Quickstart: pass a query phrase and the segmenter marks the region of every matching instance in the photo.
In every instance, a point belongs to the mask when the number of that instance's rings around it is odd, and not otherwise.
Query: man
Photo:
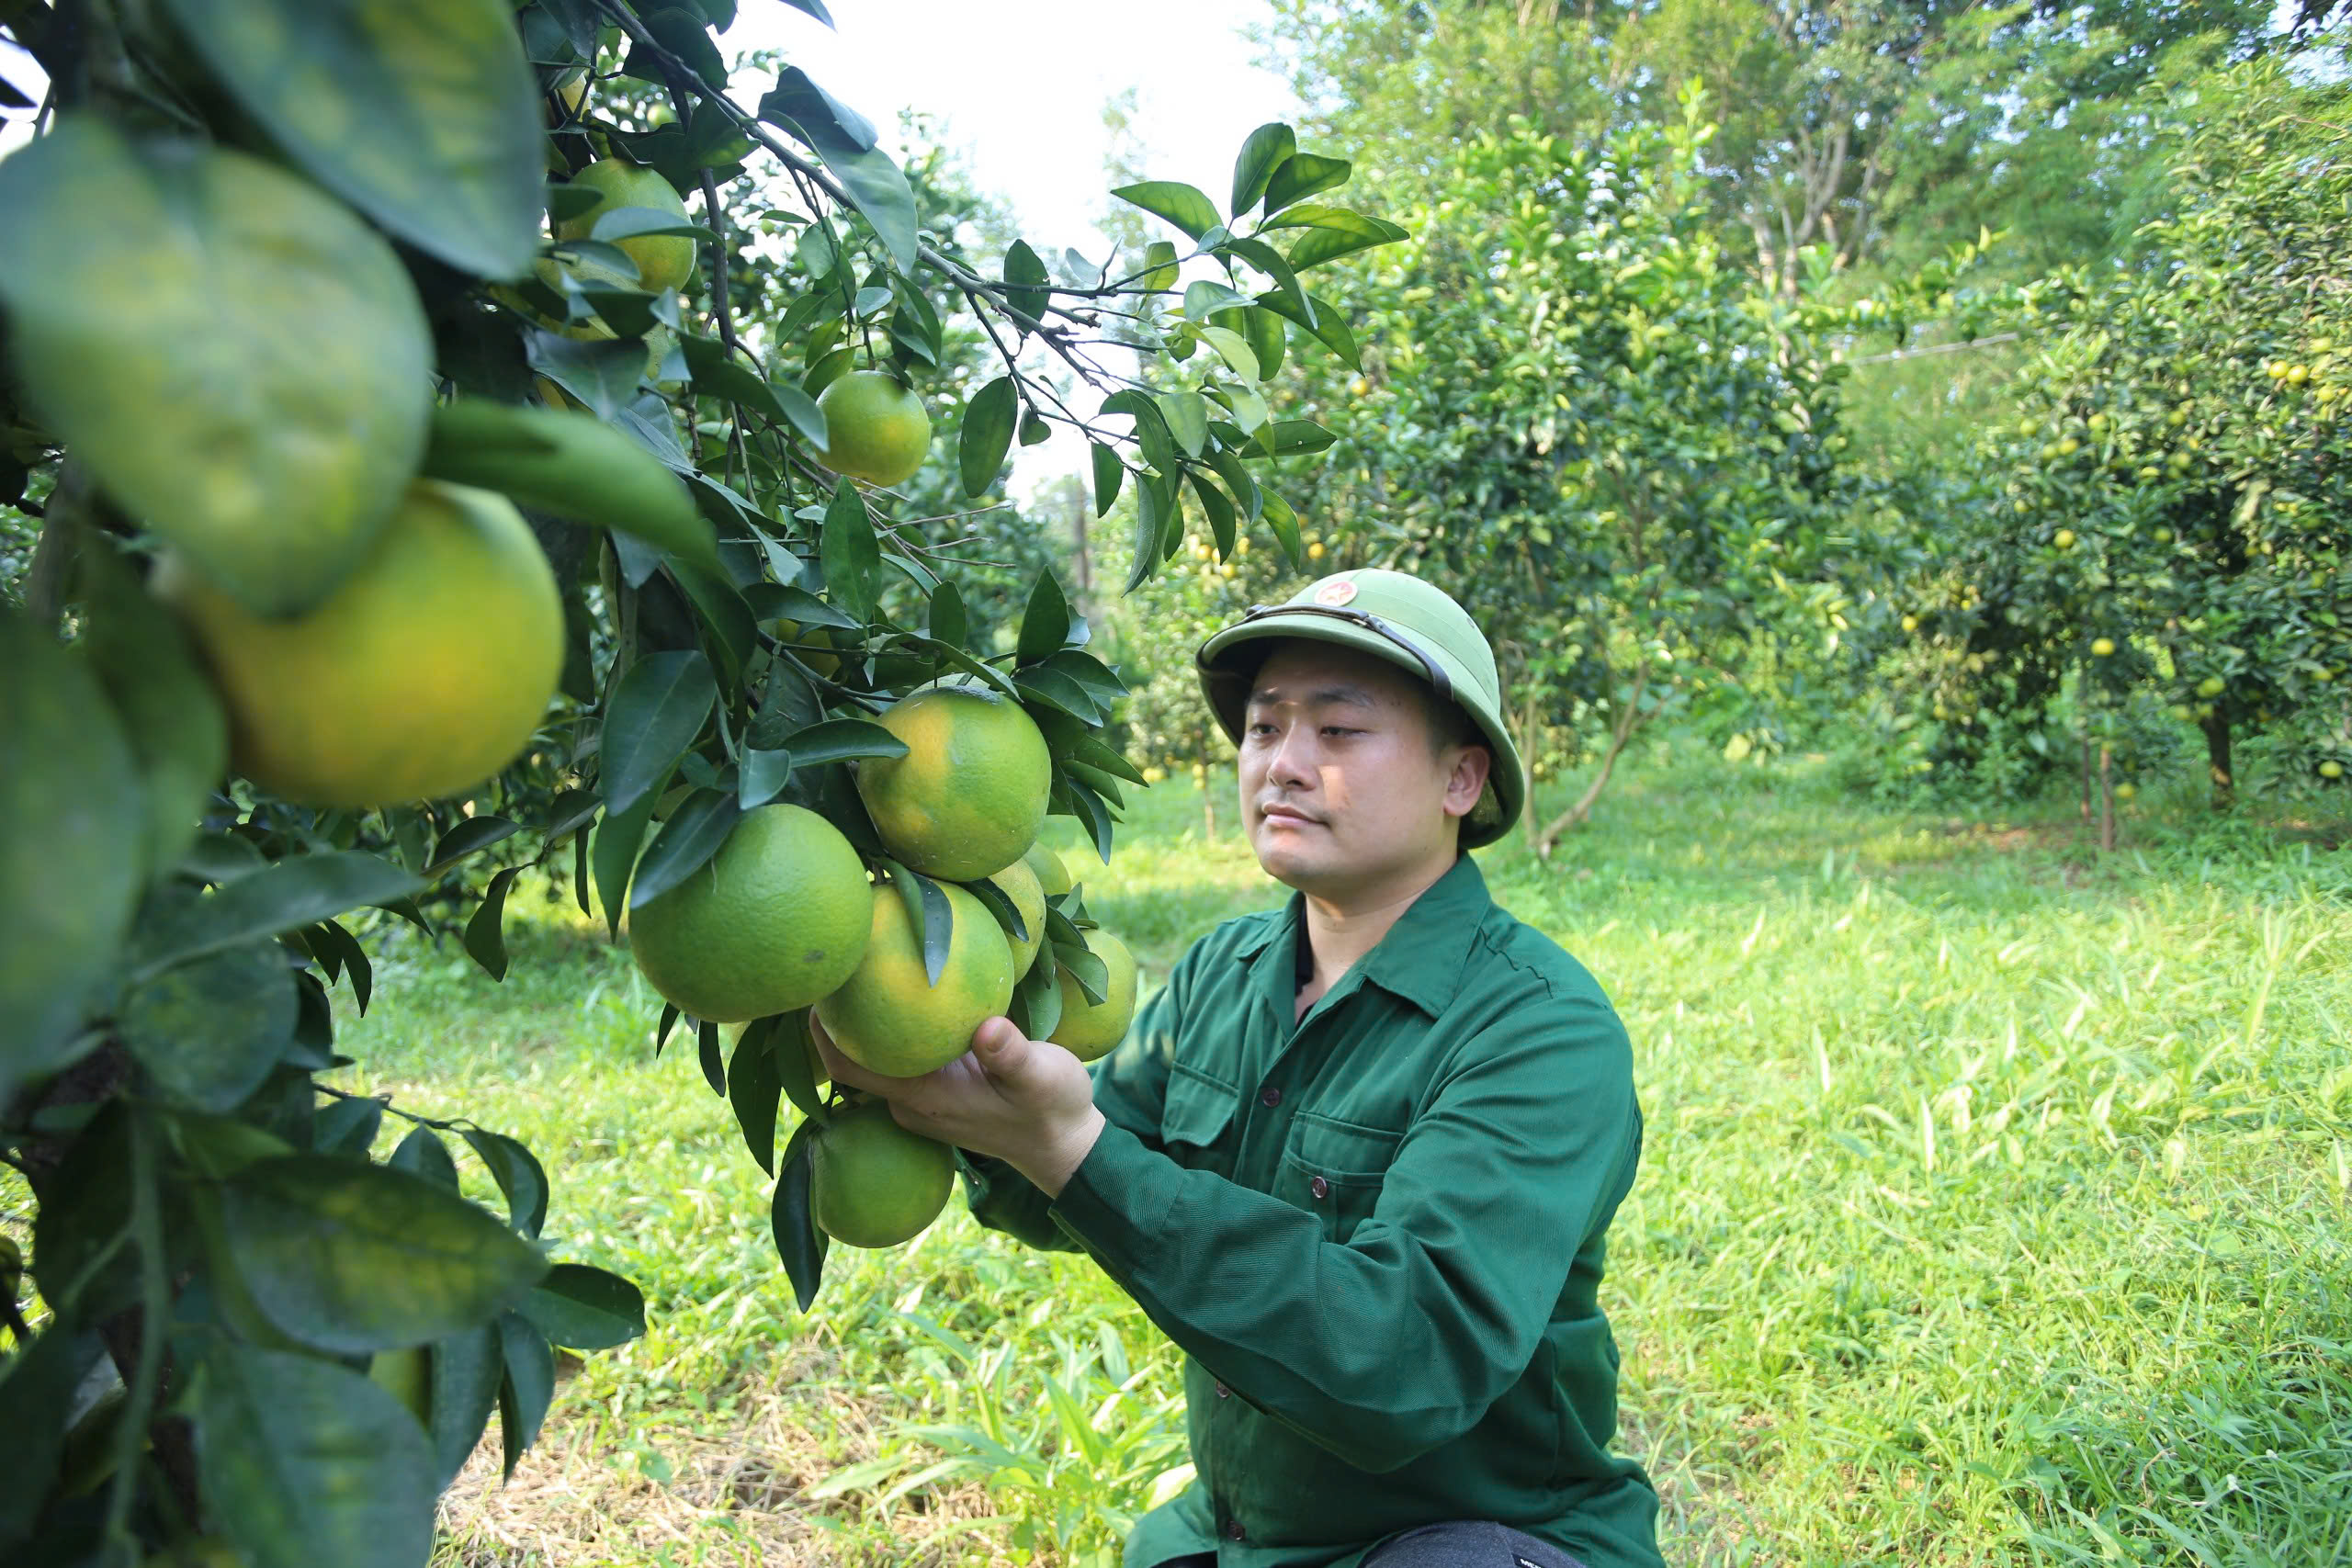
[[[1185,1351],[1193,1485],[1136,1524],[1125,1568],[1658,1568],[1655,1493],[1634,1461],[1611,1456],[1618,1354],[1597,1299],[1608,1224],[1632,1182],[1642,1134],[1625,1032],[1589,974],[1551,942],[1497,908],[1466,852],[1507,833],[1525,798],[1490,649],[1466,614],[1443,592],[1402,573],[1364,569],[1332,576],[1211,637],[1197,659],[1208,701],[1238,745],[1241,818],[1262,868],[1295,893],[1284,909],[1227,921],[1189,950],[1122,1044],[1091,1073],[1066,1052],[991,1019],[960,1061],[922,1079],[882,1080],[825,1049],[835,1079],[887,1096],[903,1125],[966,1150],[971,1206],[980,1220],[1039,1247],[1085,1249]]]

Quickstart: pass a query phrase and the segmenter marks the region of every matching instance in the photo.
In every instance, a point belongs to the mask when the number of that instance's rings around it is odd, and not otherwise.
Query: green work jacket
[[[1126,1568],[1212,1551],[1222,1568],[1349,1568],[1385,1537],[1443,1519],[1493,1519],[1557,1545],[1593,1568],[1658,1568],[1655,1491],[1635,1461],[1611,1454],[1619,1354],[1598,1300],[1608,1224],[1634,1179],[1642,1134],[1626,1032],[1591,976],[1555,943],[1498,908],[1466,854],[1302,1018],[1294,1021],[1303,904],[1225,922],[1189,950],[1119,1047],[1095,1066],[1095,1100],[1109,1123],[1056,1201],[999,1161],[967,1159],[967,1195],[978,1219],[1037,1247],[1085,1250],[1185,1353],[1193,1486],[1138,1522],[1125,1547]]]

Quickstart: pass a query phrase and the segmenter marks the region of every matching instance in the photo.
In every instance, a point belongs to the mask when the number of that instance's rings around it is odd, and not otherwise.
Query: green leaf
[[[611,1348],[643,1337],[645,1330],[643,1296],[629,1280],[602,1269],[572,1262],[555,1264],[516,1309],[553,1343],[580,1351]]]
[[[91,530],[81,536],[85,626],[77,644],[119,717],[145,788],[147,818],[141,861],[151,874],[176,863],[195,840],[203,811],[227,768],[228,730],[225,712],[175,615],[161,613],[119,550],[106,536]]]
[[[547,1338],[518,1312],[502,1314],[498,1328],[503,1373],[498,1396],[504,1479],[511,1481],[518,1461],[537,1438],[553,1397],[555,1367],[552,1348]]]
[[[960,592],[953,582],[944,582],[933,593],[928,609],[928,630],[933,640],[960,647],[966,640],[968,629],[967,614]]]
[[[1310,196],[1343,184],[1351,176],[1351,165],[1349,161],[1306,153],[1295,153],[1271,173],[1264,197],[1264,212],[1270,218]]]
[[[181,143],[133,146],[98,118],[68,115],[56,130],[0,163],[0,304],[8,309],[14,365],[42,421],[123,510],[180,549],[232,598],[261,616],[293,616],[319,604],[368,550],[400,502],[424,449],[434,355],[430,330],[408,273],[388,243],[348,209],[298,176],[240,152]]]
[[[864,500],[849,479],[840,479],[823,518],[820,551],[826,589],[833,602],[862,624],[871,622],[876,609],[881,554],[870,514]]]
[[[1105,515],[1117,498],[1126,473],[1125,466],[1115,448],[1100,442],[1090,442],[1092,468],[1096,517]]]
[[[737,802],[740,811],[748,812],[772,802],[789,782],[794,764],[793,753],[784,749],[761,750],[746,747],[740,759],[741,774]]]
[[[1230,556],[1238,536],[1238,521],[1232,503],[1202,469],[1189,470],[1188,477],[1207,517],[1221,557]]]
[[[1280,290],[1302,310],[1306,308],[1305,291],[1289,262],[1267,242],[1252,238],[1237,238],[1227,242],[1222,251],[1242,257],[1272,279]]]
[[[1205,447],[1208,438],[1208,404],[1198,392],[1174,391],[1159,394],[1158,405],[1177,445],[1188,457],[1198,458]]]
[[[436,878],[456,863],[520,831],[518,824],[503,817],[487,814],[461,818],[438,839],[421,874],[428,880]]]
[[[1160,544],[1167,523],[1156,488],[1148,482],[1137,485],[1135,501],[1136,525],[1132,541],[1132,566],[1122,592],[1131,594],[1156,572],[1163,558]]]
[[[792,428],[806,441],[820,450],[826,439],[825,418],[814,397],[801,388],[784,382],[771,383],[771,389]]]
[[[1281,123],[1269,123],[1255,130],[1246,140],[1237,158],[1234,172],[1230,210],[1238,216],[1246,212],[1264,195],[1272,174],[1295,152],[1295,136],[1291,127]]]
[[[961,885],[990,912],[1010,937],[1016,941],[1025,942],[1029,935],[1026,924],[1012,899],[997,883],[988,877]]]
[[[1040,662],[1062,648],[1069,637],[1072,616],[1066,598],[1049,567],[1041,570],[1026,604],[1016,649],[1016,666]]]
[[[628,897],[629,908],[638,910],[684,882],[708,863],[730,835],[741,815],[733,792],[700,788],[689,795],[672,814],[639,860]]]
[[[967,495],[979,497],[993,485],[1011,446],[1019,407],[1017,389],[1009,373],[992,379],[973,397],[966,409],[958,443],[959,470]]]
[[[1343,316],[1325,299],[1309,294],[1307,310],[1302,310],[1278,292],[1258,296],[1256,304],[1305,327],[1351,368],[1361,368],[1360,355],[1351,331]]]
[[[1334,210],[1322,217],[1293,243],[1286,257],[1295,270],[1303,271],[1330,260],[1373,247],[1407,239],[1408,231],[1396,224],[1351,212]]]
[[[209,1514],[257,1568],[413,1568],[430,1555],[436,1487],[429,1439],[416,1419],[392,1394],[355,1371],[308,1356],[247,1348],[223,1337],[209,1338],[192,1382],[195,1444]]]
[[[544,1224],[548,1201],[548,1187],[543,1168],[527,1148],[513,1138],[470,1125],[460,1129],[461,1135],[486,1168],[509,1205],[511,1228],[527,1237],[537,1237]]]
[[[718,688],[709,662],[698,650],[673,650],[650,654],[630,667],[615,686],[602,726],[599,782],[609,815],[628,812],[663,779],[699,734],[718,701]]]
[[[775,86],[763,96],[759,107],[760,118],[797,130],[819,127],[829,129],[849,145],[860,151],[876,146],[879,136],[871,122],[825,90],[798,67],[787,66],[780,72]]]
[[[607,916],[608,932],[616,935],[638,852],[657,802],[658,784],[624,812],[607,812],[594,833],[592,856],[595,893]]]
[[[1138,287],[1151,292],[1162,292],[1173,288],[1182,268],[1177,256],[1177,248],[1171,242],[1155,241],[1147,245],[1143,273],[1136,281]]]
[[[419,879],[375,856],[354,851],[299,855],[219,886],[209,893],[161,902],[142,924],[136,940],[137,974],[144,976],[254,939],[296,930],[362,906],[384,906],[415,894],[424,885]]]
[[[1261,373],[1253,349],[1237,332],[1213,325],[1202,325],[1196,329],[1200,337],[1236,375],[1251,381],[1259,379]]]
[[[1017,322],[1032,332],[1039,326],[1050,299],[1050,275],[1044,263],[1024,241],[1016,240],[1006,253],[1003,270],[1007,307]]]
[[[412,1345],[454,1334],[519,1301],[548,1269],[537,1250],[477,1207],[421,1177],[357,1160],[301,1154],[250,1165],[223,1188],[224,1232],[256,1305],[282,1331],[324,1350],[350,1353]]]
[[[487,886],[481,904],[463,931],[463,944],[469,956],[495,980],[503,981],[508,969],[508,958],[503,937],[503,903],[520,867],[505,867],[494,874]]]
[[[789,131],[814,149],[885,245],[896,267],[904,274],[912,272],[918,257],[917,212],[911,187],[897,164],[877,148],[872,127],[828,96],[797,68],[787,67],[779,76],[778,86],[762,99],[759,117]]]
[[[0,907],[9,910],[6,939],[0,942],[0,1106],[9,1102],[21,1084],[70,1060],[77,1026],[93,991],[113,968],[141,888],[141,853],[148,829],[147,801],[134,773],[132,755],[90,670],[16,611],[0,605]]]
[[[809,1010],[799,1010],[775,1017],[772,1026],[771,1049],[784,1094],[802,1115],[820,1123],[830,1119],[817,1084],[816,1075],[821,1066],[809,1025]]]
[[[1209,463],[1222,480],[1246,521],[1256,522],[1262,512],[1262,492],[1244,463],[1232,452],[1221,447],[1213,446],[1208,455]]]
[[[1277,420],[1269,424],[1260,434],[1259,442],[1274,456],[1284,457],[1313,454],[1326,450],[1338,439],[1331,432],[1309,420]]]
[[[823,1265],[831,1239],[814,1223],[811,1208],[811,1167],[808,1139],[822,1123],[813,1119],[800,1123],[781,1158],[772,1205],[772,1235],[792,1286],[799,1310],[806,1314],[814,1302],[821,1285]]]
[[[388,1162],[391,1167],[431,1180],[453,1191],[459,1190],[459,1176],[446,1145],[431,1128],[418,1125],[405,1135],[395,1148]]]
[[[242,1103],[263,1081],[290,1043],[297,1020],[298,995],[285,948],[262,940],[232,947],[164,972],[131,990],[116,1019],[116,1033],[146,1072],[155,1092],[171,1103],[225,1112]]]
[[[528,272],[537,252],[544,159],[537,87],[505,0],[359,0],[326,6],[295,0],[165,0],[180,34],[296,164],[395,235],[463,271],[505,279]]]
[[[1182,312],[1189,321],[1204,321],[1219,310],[1247,307],[1250,298],[1226,285],[1208,279],[1201,279],[1189,285],[1183,297]]]
[[[726,64],[708,31],[706,19],[697,9],[674,6],[658,8],[643,7],[641,20],[648,33],[672,55],[688,66],[707,87],[723,94],[728,88]],[[622,64],[623,73],[659,85],[666,84],[669,75],[655,58],[640,45],[634,46]]]
[[[1055,966],[1047,962],[1034,964],[1017,983],[1008,1016],[1023,1035],[1034,1040],[1046,1039],[1058,1026],[1062,1010],[1060,989]]]
[[[1262,493],[1262,515],[1295,571],[1304,571],[1306,565],[1296,515],[1289,504],[1277,494],[1268,491]]]
[[[699,1066],[712,1092],[722,1100],[727,1094],[724,1058],[719,1046],[717,1023],[702,1020],[697,1029]]]
[[[895,758],[908,754],[908,745],[880,725],[868,720],[845,718],[822,721],[794,732],[787,739],[797,765],[813,767],[827,763],[864,758]]]
[[[9,1434],[9,1464],[0,1468],[0,1543],[17,1544],[31,1536],[55,1481],[76,1390],[105,1348],[96,1332],[80,1333],[69,1323],[54,1317],[29,1344],[17,1343],[9,1360],[0,1364],[0,1427]]]
[[[314,1112],[311,1147],[321,1154],[366,1157],[381,1128],[384,1102],[372,1097],[353,1097],[334,1100]]]
[[[437,1339],[428,1349],[429,1388],[427,1427],[435,1454],[437,1486],[446,1490],[479,1442],[495,1404],[503,1371],[503,1359],[495,1323],[485,1323]]]
[[[1109,976],[1107,964],[1085,946],[1057,942],[1053,947],[1053,955],[1058,967],[1069,972],[1077,982],[1091,1005],[1100,1006],[1108,995]]]
[[[1213,202],[1201,191],[1189,184],[1154,181],[1114,188],[1111,195],[1165,220],[1196,241],[1222,220]]]
[[[1242,337],[1250,344],[1261,367],[1261,376],[1269,379],[1279,371],[1284,357],[1286,336],[1281,317],[1264,308],[1253,305],[1240,311]],[[1303,293],[1298,301],[1304,309]]]
[[[892,886],[905,904],[911,923],[921,934],[928,986],[936,988],[952,948],[954,909],[935,881],[887,859],[883,866]]]
[[[728,1066],[727,1077],[729,1101],[746,1145],[763,1172],[773,1174],[781,1080],[772,1046],[772,1020],[763,1019],[752,1021],[742,1032]]]

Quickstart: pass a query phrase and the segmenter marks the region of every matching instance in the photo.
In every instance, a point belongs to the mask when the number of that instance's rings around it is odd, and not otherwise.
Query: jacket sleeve
[[[1391,1471],[1466,1432],[1528,1367],[1580,1250],[1606,1224],[1630,1183],[1640,1141],[1628,1043],[1621,1023],[1603,1000],[1572,996],[1514,1010],[1453,1054],[1438,1091],[1406,1132],[1372,1213],[1343,1244],[1326,1241],[1319,1215],[1206,1171],[1186,1168],[1122,1126],[1106,1131],[1050,1211],[1175,1342],[1238,1395],[1363,1471]]]
[[[1160,1148],[1160,1120],[1173,1049],[1173,1022],[1179,1015],[1174,998],[1186,967],[1182,963],[1169,983],[1138,1014],[1120,1045],[1093,1066],[1094,1102],[1110,1124],[1104,1135],[1119,1130],[1155,1153]],[[1080,1251],[1080,1243],[1052,1222],[1051,1201],[1008,1163],[958,1149],[968,1206],[978,1222],[1041,1250]]]

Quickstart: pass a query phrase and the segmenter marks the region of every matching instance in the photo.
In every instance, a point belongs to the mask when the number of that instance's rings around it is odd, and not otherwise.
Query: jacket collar
[[[1441,1014],[1458,991],[1469,949],[1493,904],[1484,878],[1472,858],[1465,852],[1405,911],[1375,947],[1360,961],[1354,973],[1365,983],[1374,984],[1410,1002],[1433,1018]],[[1291,958],[1304,923],[1304,896],[1295,892],[1283,909],[1271,913],[1235,952],[1236,959],[1250,964],[1272,945],[1275,954],[1267,974],[1288,987]]]

